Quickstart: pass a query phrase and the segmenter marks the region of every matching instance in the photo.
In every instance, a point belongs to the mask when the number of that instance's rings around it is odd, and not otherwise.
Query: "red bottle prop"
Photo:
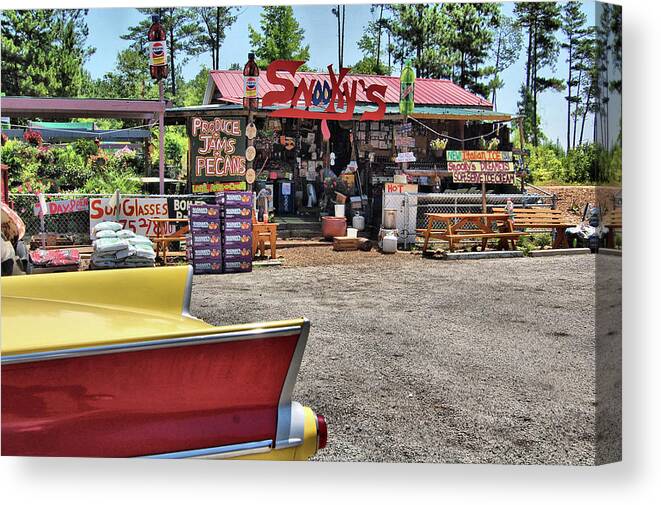
[[[258,89],[259,69],[255,61],[255,57],[254,53],[248,53],[248,61],[244,67],[243,71],[244,81],[244,90],[243,107],[249,110],[257,110],[258,106]]]
[[[166,33],[160,22],[160,17],[157,15],[152,15],[152,24],[148,33],[150,74],[153,79],[157,81],[167,78],[168,72],[167,59],[166,42]]]

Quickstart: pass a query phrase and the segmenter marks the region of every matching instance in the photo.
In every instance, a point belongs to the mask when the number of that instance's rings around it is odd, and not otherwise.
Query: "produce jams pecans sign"
[[[206,193],[213,185],[230,182],[241,182],[245,180],[246,167],[245,152],[246,148],[245,127],[245,118],[214,118],[192,117],[189,123],[190,153],[190,177],[193,193]]]
[[[447,166],[453,177],[453,182],[460,183],[512,184],[514,183],[514,168],[512,160],[512,153],[505,151],[447,151]]]
[[[124,228],[130,230],[139,235],[147,236],[156,234],[156,229],[155,224],[149,218],[168,218],[168,206],[166,198],[121,198],[119,205],[119,214],[116,220],[116,207],[110,204],[110,198],[89,198],[90,224],[90,234],[97,223],[104,221],[113,221],[117,220]]]

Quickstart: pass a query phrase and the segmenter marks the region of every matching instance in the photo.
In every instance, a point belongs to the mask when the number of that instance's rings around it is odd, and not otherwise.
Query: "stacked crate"
[[[195,274],[222,273],[223,262],[222,259],[222,242],[221,209],[220,205],[198,204],[191,204],[189,208],[189,217],[191,237],[192,253],[192,262]]]
[[[223,265],[223,273],[231,273],[248,272],[252,270],[252,226],[253,196],[252,192],[226,192],[217,194],[217,202],[220,207],[222,235]]]

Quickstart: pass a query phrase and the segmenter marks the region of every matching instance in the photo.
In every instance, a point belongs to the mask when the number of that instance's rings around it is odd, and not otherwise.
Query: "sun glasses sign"
[[[290,60],[275,60],[266,68],[267,79],[271,84],[280,88],[266,93],[262,101],[262,106],[284,105],[289,107],[277,109],[269,114],[274,117],[331,120],[352,120],[359,90],[364,94],[365,101],[374,105],[376,109],[363,112],[359,119],[363,121],[377,121],[383,119],[386,108],[385,95],[386,85],[372,84],[366,87],[365,80],[358,78],[347,79],[349,68],[341,68],[339,74],[334,73],[332,65],[327,66],[330,82],[315,78],[309,79],[301,78],[296,81],[296,72],[306,62]],[[312,107],[324,110],[308,110]]]

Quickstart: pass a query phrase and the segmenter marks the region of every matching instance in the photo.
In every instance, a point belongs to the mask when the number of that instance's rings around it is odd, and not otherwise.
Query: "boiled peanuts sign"
[[[245,129],[245,118],[194,117],[189,120],[188,129],[190,141],[190,178],[193,192],[207,192],[209,185],[228,182],[239,182],[245,180],[246,168],[245,152],[246,148]]]

